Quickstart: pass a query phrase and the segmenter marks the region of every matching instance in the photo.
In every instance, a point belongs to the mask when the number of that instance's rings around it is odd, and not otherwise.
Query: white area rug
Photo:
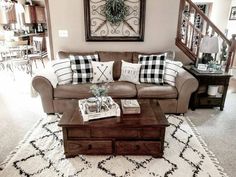
[[[65,159],[63,152],[62,130],[56,125],[58,124],[59,116],[49,116],[41,120],[29,133],[24,140],[1,166],[0,177],[15,177],[19,176],[34,177],[52,177],[56,176],[71,177],[77,176],[86,177],[130,177],[151,177],[155,176],[160,177],[227,177],[223,170],[218,164],[217,160],[207,148],[205,144],[188,119],[182,116],[168,115],[166,116],[170,124],[166,131],[164,158],[154,158],[150,156],[89,156],[81,155],[74,158]]]

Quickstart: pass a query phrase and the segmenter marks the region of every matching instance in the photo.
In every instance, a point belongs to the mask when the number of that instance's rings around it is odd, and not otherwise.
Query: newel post
[[[230,46],[228,52],[228,57],[226,66],[225,71],[226,72],[230,71],[229,70],[229,67],[232,67],[234,60],[236,49],[236,34],[234,34],[233,33],[232,38],[230,41]]]

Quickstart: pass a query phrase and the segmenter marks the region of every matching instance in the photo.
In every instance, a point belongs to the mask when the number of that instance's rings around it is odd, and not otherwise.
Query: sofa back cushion
[[[81,52],[77,51],[79,52],[71,51],[60,51],[59,50],[58,55],[60,59],[69,58],[70,55],[79,56],[77,55],[83,56],[90,55],[94,55],[97,53],[93,52]]]
[[[122,60],[126,61],[127,62],[132,62],[132,60],[133,52],[113,52],[99,51],[98,53],[100,61],[105,62],[110,61],[114,61],[113,70],[113,76],[114,80],[118,80],[119,79],[121,74],[121,70]]]
[[[168,59],[169,57],[169,55],[172,54],[172,51],[165,51],[163,52],[153,52],[149,53],[141,52],[133,52],[133,60],[132,58],[133,63],[138,63],[139,61],[139,55],[158,55],[166,53]]]

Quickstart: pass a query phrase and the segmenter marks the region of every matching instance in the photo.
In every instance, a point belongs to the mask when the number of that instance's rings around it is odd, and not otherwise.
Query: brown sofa
[[[114,98],[136,98],[145,99],[149,98],[158,100],[161,106],[164,113],[183,113],[187,112],[190,98],[191,94],[197,89],[198,85],[198,81],[189,73],[182,68],[176,79],[176,87],[171,86],[167,84],[163,85],[147,84],[134,85],[133,83],[117,81],[119,79],[121,71],[121,59],[129,62],[138,63],[138,52],[95,52],[99,55],[100,61],[115,61],[113,69],[113,75],[115,82],[109,84],[109,88],[108,95]],[[46,113],[61,113],[70,108],[76,105],[78,99],[87,98],[92,96],[89,88],[92,84],[91,83],[74,85],[70,84],[58,86],[55,89],[49,81],[49,80],[42,76],[37,76],[33,78],[32,84],[35,90],[40,94],[44,111]],[[66,58],[71,54],[82,55],[93,54],[95,53],[68,52],[59,52],[59,56],[61,59]]]

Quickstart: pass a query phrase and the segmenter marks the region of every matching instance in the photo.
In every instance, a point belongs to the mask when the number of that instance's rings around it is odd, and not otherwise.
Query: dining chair
[[[4,50],[5,52],[4,48],[5,49],[4,45],[4,41],[0,40],[0,71],[5,69],[5,67],[4,60],[5,62],[4,58],[3,54],[4,56]]]
[[[28,55],[28,40],[25,40],[21,41],[13,41],[6,43],[7,49],[7,51],[5,55],[5,59],[7,64],[6,66],[11,70],[15,79],[15,69],[21,70],[22,71],[26,71],[26,73],[31,75],[32,77],[32,61],[29,60]]]
[[[13,67],[12,62],[11,60],[16,58],[17,56],[16,52],[10,49],[18,47],[17,46],[17,45],[16,41],[5,41],[1,46],[1,65],[2,69],[6,69],[11,71],[13,74]]]
[[[18,41],[6,41],[5,44],[5,52],[4,56],[6,60],[9,59],[17,58],[19,54],[17,50],[16,50],[18,47]]]
[[[41,60],[42,63],[44,68],[45,68],[45,65],[43,60],[48,56],[47,51],[43,51],[43,37],[33,37],[32,42],[33,40],[33,48],[32,53],[28,55],[29,59],[34,61],[36,67],[37,69],[37,64],[36,60]]]
[[[1,56],[0,59],[0,71],[5,69],[4,60]]]

